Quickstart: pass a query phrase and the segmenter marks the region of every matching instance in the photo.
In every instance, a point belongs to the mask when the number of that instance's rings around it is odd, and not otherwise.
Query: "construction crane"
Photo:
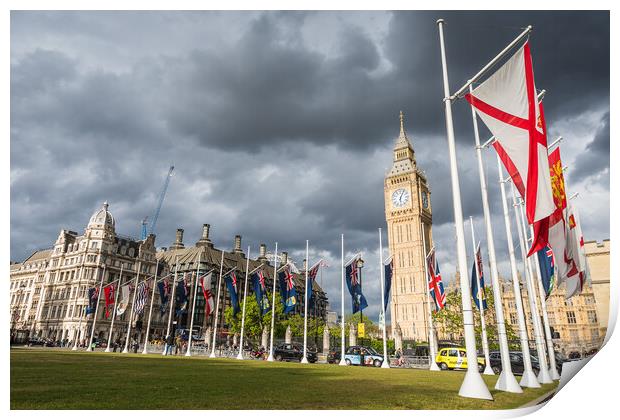
[[[154,233],[156,225],[162,206],[169,184],[171,178],[174,170],[174,165],[171,165],[164,181],[162,188],[160,192],[158,201],[157,206],[151,220],[150,226],[148,226],[148,217],[146,217],[142,220],[141,237],[142,240],[146,239],[149,235]]]

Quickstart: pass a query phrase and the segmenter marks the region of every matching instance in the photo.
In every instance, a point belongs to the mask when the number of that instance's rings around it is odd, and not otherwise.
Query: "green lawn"
[[[434,372],[412,369],[384,369],[364,367],[342,367],[335,365],[303,365],[296,363],[269,363],[261,361],[175,357],[154,355],[70,352],[41,349],[12,349],[11,354],[11,409],[494,409],[519,407],[554,389],[557,384],[547,385],[537,390],[527,390],[522,394],[510,394],[493,390],[494,401],[484,401],[462,398],[457,395],[464,372]],[[492,390],[496,378],[486,377],[487,383]]]

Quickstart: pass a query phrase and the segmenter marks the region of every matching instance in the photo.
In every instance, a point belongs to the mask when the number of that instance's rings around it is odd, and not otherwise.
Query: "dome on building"
[[[104,202],[102,208],[96,211],[91,217],[88,226],[90,228],[98,227],[105,228],[110,227],[113,229],[115,226],[115,221],[113,216],[108,210],[109,206],[107,202]]]

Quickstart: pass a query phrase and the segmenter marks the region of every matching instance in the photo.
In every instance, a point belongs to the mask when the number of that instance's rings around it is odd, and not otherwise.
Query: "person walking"
[[[172,335],[169,334],[166,338],[165,341],[165,355],[171,355],[172,353],[172,349],[174,341],[173,340]]]

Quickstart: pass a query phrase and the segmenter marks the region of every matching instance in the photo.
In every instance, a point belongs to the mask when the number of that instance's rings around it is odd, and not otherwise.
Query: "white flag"
[[[119,302],[117,310],[117,315],[122,315],[126,310],[129,304],[130,291],[130,287],[129,285],[125,285],[120,288],[122,289],[121,290],[122,296]]]
[[[566,286],[566,297],[567,299],[582,291],[586,273],[586,265],[585,246],[577,209],[569,202],[566,209],[568,234],[567,235],[567,254],[574,262],[575,270],[569,274]]]

